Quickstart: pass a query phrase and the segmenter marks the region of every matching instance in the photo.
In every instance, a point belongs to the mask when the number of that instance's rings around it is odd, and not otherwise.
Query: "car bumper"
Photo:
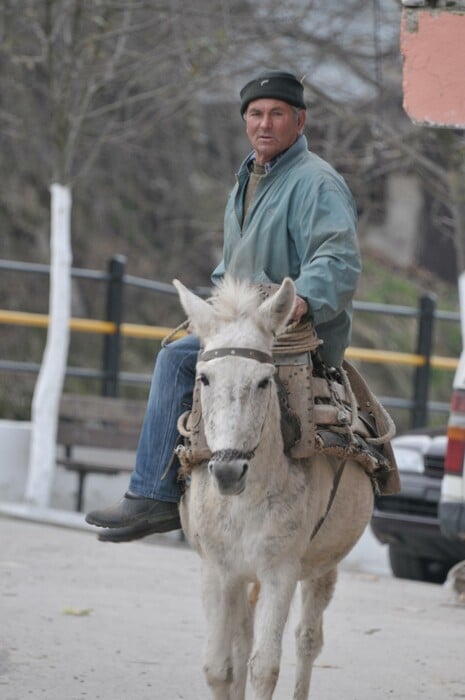
[[[465,549],[465,503],[461,502],[449,502],[441,502],[439,506],[439,519],[441,532],[449,539],[462,541]]]
[[[439,523],[436,518],[418,518],[414,516],[403,515],[400,522],[398,514],[375,511],[371,521],[371,528],[377,540],[384,544],[401,546],[403,550],[418,558],[441,560],[447,560],[465,557],[465,544],[452,542],[444,538],[440,530]]]
[[[377,497],[371,523],[371,528],[376,538],[384,544],[401,546],[404,551],[416,557],[441,561],[459,560],[465,557],[465,543],[453,541],[444,537],[440,527],[438,512],[440,497],[440,480],[426,475],[401,474],[402,484],[401,493],[391,496]]]

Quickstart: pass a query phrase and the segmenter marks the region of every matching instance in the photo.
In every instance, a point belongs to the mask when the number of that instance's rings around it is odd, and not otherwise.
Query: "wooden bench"
[[[56,461],[68,470],[78,472],[78,489],[76,497],[76,510],[81,511],[83,506],[84,486],[86,476],[91,473],[109,475],[115,475],[122,472],[131,472],[133,467],[128,465],[119,466],[105,463],[96,459],[88,459],[74,456],[73,451],[77,447],[136,451],[146,407],[146,401],[107,397],[64,394],[60,401],[57,442],[65,448],[63,457],[58,457]]]

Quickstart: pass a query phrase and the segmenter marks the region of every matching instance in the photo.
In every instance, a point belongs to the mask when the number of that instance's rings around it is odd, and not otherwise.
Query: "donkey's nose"
[[[249,466],[247,461],[242,462],[240,469],[238,471],[235,464],[229,462],[227,463],[220,461],[212,459],[208,464],[208,469],[211,474],[217,475],[220,470],[226,471],[230,470],[239,472],[239,478],[243,478],[248,470]]]
[[[237,495],[243,491],[245,487],[245,479],[249,465],[247,461],[241,460],[232,460],[227,462],[213,459],[208,464],[209,473],[215,478],[220,493],[224,495]]]

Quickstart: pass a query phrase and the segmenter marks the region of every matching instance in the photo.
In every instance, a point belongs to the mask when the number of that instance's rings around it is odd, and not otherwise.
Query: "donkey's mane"
[[[234,279],[230,276],[225,276],[219,285],[215,289],[211,301],[212,305],[219,320],[232,321],[252,316],[259,306],[261,301],[257,289],[247,281]]]

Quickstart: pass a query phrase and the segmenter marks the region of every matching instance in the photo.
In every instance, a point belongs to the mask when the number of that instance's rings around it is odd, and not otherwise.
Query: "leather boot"
[[[181,527],[177,503],[161,501],[126,493],[120,501],[115,505],[88,513],[85,519],[90,524],[107,528],[124,528],[135,526],[150,528],[152,532],[164,532]]]
[[[112,543],[128,542],[138,540],[153,534],[161,533],[160,523],[154,526],[143,524],[134,525],[122,528],[117,528],[105,529],[98,534],[98,540],[104,542],[114,542]],[[179,529],[181,527],[181,523],[179,522],[177,527],[173,527],[170,525],[169,530]]]

